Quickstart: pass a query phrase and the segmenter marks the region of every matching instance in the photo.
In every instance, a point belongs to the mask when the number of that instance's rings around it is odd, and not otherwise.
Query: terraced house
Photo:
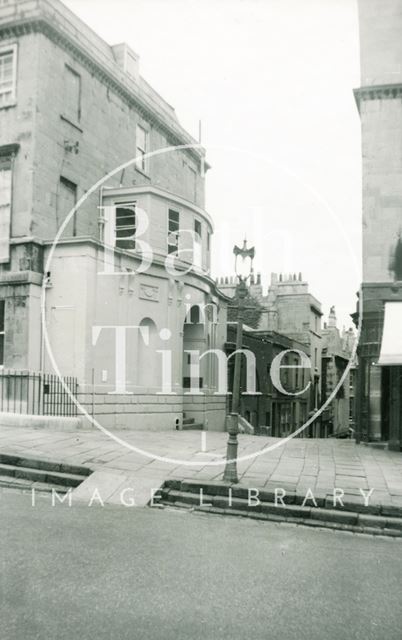
[[[89,413],[109,427],[180,429],[184,414],[211,429],[224,429],[225,395],[215,394],[217,375],[215,358],[203,358],[197,375],[200,394],[189,394],[189,379],[194,373],[187,351],[223,348],[226,337],[226,301],[210,277],[210,257],[213,223],[204,206],[206,152],[181,126],[174,111],[140,75],[138,55],[125,44],[110,46],[57,0],[0,0],[0,364],[2,369],[2,409],[32,411],[56,412],[62,393],[55,378],[43,379],[42,372],[54,373],[57,368],[77,384],[79,398]],[[45,329],[41,325],[41,293],[44,280]],[[53,240],[63,227],[53,252]],[[65,219],[78,202],[78,209]],[[15,401],[19,393],[19,410]]]

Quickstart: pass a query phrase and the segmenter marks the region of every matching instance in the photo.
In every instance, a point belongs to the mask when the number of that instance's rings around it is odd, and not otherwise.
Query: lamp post
[[[229,434],[227,446],[226,464],[223,479],[225,482],[238,483],[237,466],[238,437],[239,429],[240,397],[241,373],[241,353],[243,333],[244,307],[244,301],[247,295],[247,281],[250,277],[252,273],[252,266],[255,253],[254,247],[247,248],[247,242],[245,238],[242,248],[235,246],[233,252],[235,256],[235,272],[238,279],[237,291],[238,305],[235,360],[233,384],[231,412],[227,417],[227,429]]]

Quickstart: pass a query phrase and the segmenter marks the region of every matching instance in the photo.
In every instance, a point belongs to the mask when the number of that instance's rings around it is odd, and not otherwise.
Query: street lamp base
[[[239,431],[238,428],[238,413],[232,413],[227,416],[228,432],[229,434],[227,446],[226,464],[223,477],[223,481],[230,483],[238,483],[237,466],[238,441],[237,436]]]

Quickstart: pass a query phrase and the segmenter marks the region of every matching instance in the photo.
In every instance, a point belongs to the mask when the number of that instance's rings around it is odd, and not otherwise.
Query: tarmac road
[[[237,640],[400,640],[402,636],[402,541],[398,540],[261,522],[248,519],[189,513],[185,511],[115,507],[51,505],[50,497],[39,499],[35,508],[30,505],[30,496],[8,490],[0,496],[0,588],[0,637],[4,640]]]

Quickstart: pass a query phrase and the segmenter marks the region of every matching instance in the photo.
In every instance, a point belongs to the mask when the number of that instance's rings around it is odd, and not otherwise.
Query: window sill
[[[0,110],[3,110],[11,108],[16,107],[17,103],[16,101],[13,101],[5,104],[1,104],[0,106]]]
[[[74,128],[82,133],[83,133],[83,130],[79,124],[73,121],[69,118],[66,116],[62,114],[60,114],[60,118],[65,122],[66,122],[72,126]]]

